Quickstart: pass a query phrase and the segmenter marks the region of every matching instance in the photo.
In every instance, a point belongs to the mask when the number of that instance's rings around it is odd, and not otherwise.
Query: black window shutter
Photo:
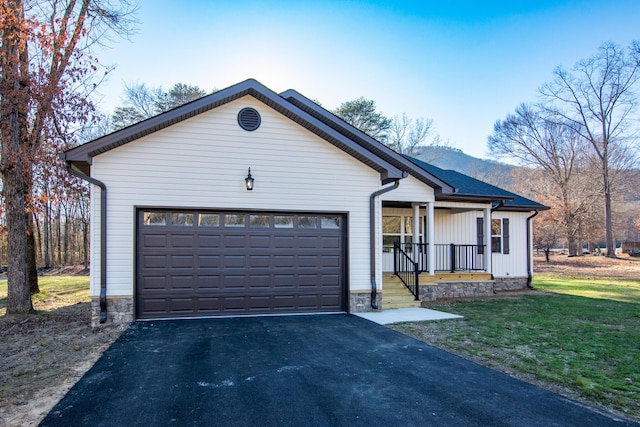
[[[484,223],[483,218],[477,218],[477,247],[478,245],[477,253],[480,254],[484,254]]]
[[[503,254],[509,254],[510,252],[509,239],[509,219],[507,218],[502,219],[503,225],[502,229],[503,239]]]

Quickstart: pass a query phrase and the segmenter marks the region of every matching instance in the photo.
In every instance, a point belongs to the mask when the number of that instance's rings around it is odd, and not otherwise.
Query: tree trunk
[[[84,268],[86,271],[89,267],[89,243],[88,228],[88,224],[87,224],[83,222],[82,226],[83,236],[83,260]]]
[[[45,186],[45,194],[47,197],[44,215],[44,222],[43,226],[44,232],[44,267],[47,269],[51,268],[51,255],[50,257],[51,239],[50,235],[51,230],[50,219],[51,221],[50,214],[51,210],[50,207],[50,203],[48,199],[48,191]]]
[[[615,251],[616,247],[613,235],[612,218],[611,193],[608,170],[606,163],[605,164],[603,170],[604,191],[605,207],[605,237],[607,253],[606,256],[610,258],[617,258]]]
[[[7,314],[22,314],[34,312],[28,279],[27,250],[27,241],[26,237],[27,231],[24,197],[22,185],[22,173],[17,167],[3,173],[3,189],[6,207],[8,258],[8,268],[7,273],[8,285]]]
[[[31,295],[39,293],[40,291],[38,283],[38,279],[36,257],[36,249],[34,232],[33,215],[28,212],[25,214],[26,230],[26,248],[27,278]]]
[[[2,176],[7,230],[8,281],[7,314],[22,314],[34,312],[33,308],[28,279],[27,256],[27,228],[25,191],[23,171],[31,166],[27,163],[32,159],[24,151],[22,144],[22,133],[27,131],[27,116],[25,111],[26,103],[21,98],[27,86],[28,75],[21,75],[21,62],[26,52],[26,39],[22,33],[24,22],[24,6],[21,0],[15,0],[9,9],[3,9],[4,19],[11,24],[4,27],[0,49],[0,102],[0,141],[1,163],[0,172]]]

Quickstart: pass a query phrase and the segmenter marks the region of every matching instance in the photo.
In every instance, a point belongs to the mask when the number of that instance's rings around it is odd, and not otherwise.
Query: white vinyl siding
[[[170,207],[280,211],[342,212],[348,215],[348,281],[350,291],[369,290],[369,194],[381,188],[379,173],[253,98],[247,96],[102,154],[93,159],[92,176],[104,182],[108,189],[108,295],[133,295],[135,271],[135,208],[140,207]],[[99,198],[99,192],[92,192],[92,296],[99,292],[99,238]],[[243,107],[253,107],[262,115],[261,127],[253,132],[243,131],[237,123],[237,114]],[[255,180],[254,191],[246,191],[244,182],[249,166]]]
[[[492,264],[494,277],[527,277],[527,271],[526,232],[526,218],[532,214],[529,212],[509,212],[497,211],[492,213],[492,219],[500,219],[501,221],[505,218],[509,219],[509,254],[497,253],[493,253]]]

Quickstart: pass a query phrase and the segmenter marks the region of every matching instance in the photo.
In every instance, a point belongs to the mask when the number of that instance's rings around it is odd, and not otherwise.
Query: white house
[[[293,313],[354,312],[388,308],[422,301],[525,287],[531,274],[530,216],[545,206],[460,174],[443,170],[396,153],[293,90],[278,94],[254,80],[248,80],[62,153],[70,172],[92,183],[91,287],[93,322],[126,322],[139,319]]]

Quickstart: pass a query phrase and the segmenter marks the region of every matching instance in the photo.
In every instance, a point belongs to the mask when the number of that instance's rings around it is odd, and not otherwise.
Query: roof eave
[[[74,164],[79,163],[91,165],[93,157],[117,147],[150,134],[244,96],[250,95],[322,138],[326,140],[369,166],[380,173],[382,182],[390,182],[404,177],[403,171],[388,161],[353,141],[346,135],[342,134],[253,79],[242,82],[161,114],[145,120],[64,152],[66,161]]]

